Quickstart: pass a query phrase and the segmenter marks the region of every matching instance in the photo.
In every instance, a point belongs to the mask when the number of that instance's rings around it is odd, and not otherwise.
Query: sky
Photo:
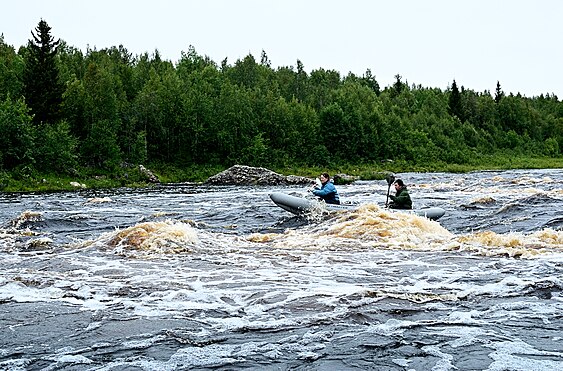
[[[505,94],[519,94],[529,97],[550,93],[563,100],[563,23],[560,19],[563,14],[563,0],[344,0],[119,0],[19,0],[4,2],[0,16],[0,32],[4,37],[4,42],[17,48],[26,44],[41,18],[48,23],[53,37],[85,52],[88,47],[96,50],[122,45],[133,55],[159,52],[162,58],[176,63],[191,45],[199,55],[207,56],[218,64],[226,58],[230,65],[250,54],[260,61],[261,52],[265,51],[274,68],[285,66],[297,66],[298,59],[308,73],[319,68],[339,71],[343,77],[350,72],[362,77],[369,68],[382,88],[393,84],[396,75],[400,75],[403,82],[446,90],[455,79],[457,85],[479,92],[489,91],[494,94],[498,80]]]

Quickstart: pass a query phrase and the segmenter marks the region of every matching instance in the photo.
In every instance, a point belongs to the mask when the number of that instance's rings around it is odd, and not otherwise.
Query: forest
[[[11,180],[35,179],[46,176],[87,176],[98,174],[118,178],[128,166],[144,164],[157,169],[225,168],[235,164],[283,169],[295,167],[315,167],[335,169],[342,165],[378,166],[384,162],[431,169],[450,164],[473,166],[486,163],[492,158],[561,158],[563,150],[563,103],[553,93],[532,97],[504,93],[499,81],[495,91],[476,92],[453,81],[446,90],[410,84],[397,73],[393,85],[381,87],[370,69],[360,76],[320,68],[307,73],[300,59],[292,66],[274,68],[264,50],[258,60],[251,54],[232,63],[225,59],[218,63],[188,47],[177,62],[163,60],[158,52],[133,55],[122,45],[100,50],[89,49],[84,52],[54,37],[46,21],[40,20],[27,45],[16,50],[0,36],[0,191]],[[197,172],[187,171],[177,180],[196,180]]]

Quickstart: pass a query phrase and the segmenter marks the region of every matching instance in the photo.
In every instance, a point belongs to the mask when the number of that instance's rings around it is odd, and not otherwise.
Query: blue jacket
[[[339,196],[337,191],[334,185],[331,181],[327,181],[320,189],[311,190],[313,194],[323,199],[326,203],[331,204],[340,204]]]

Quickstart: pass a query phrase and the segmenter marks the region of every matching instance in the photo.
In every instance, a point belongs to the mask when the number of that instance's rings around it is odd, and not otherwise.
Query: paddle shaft
[[[386,180],[388,184],[387,198],[386,199],[385,207],[389,206],[388,205],[389,196],[390,192],[390,188],[394,181],[395,181],[395,177],[393,174],[386,176]]]

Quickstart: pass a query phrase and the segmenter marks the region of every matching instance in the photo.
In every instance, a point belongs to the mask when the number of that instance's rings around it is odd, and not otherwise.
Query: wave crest
[[[198,241],[197,233],[194,228],[187,224],[175,221],[167,220],[158,222],[148,222],[140,223],[125,229],[116,231],[101,237],[98,241],[111,248],[117,253],[135,252],[139,251],[153,253],[177,253],[190,251]]]

